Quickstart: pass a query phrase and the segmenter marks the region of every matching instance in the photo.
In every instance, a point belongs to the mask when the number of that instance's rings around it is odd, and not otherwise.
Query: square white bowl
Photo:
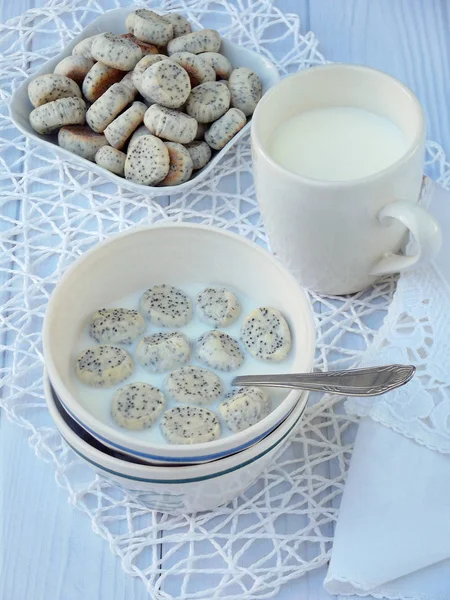
[[[83,39],[102,32],[126,33],[125,22],[127,15],[131,12],[132,8],[122,8],[106,12],[91,23],[60,53],[42,66],[39,70],[21,84],[13,94],[10,105],[12,121],[22,133],[37,143],[47,147],[51,147],[53,151],[67,161],[76,163],[90,170],[120,186],[138,194],[167,195],[184,192],[205,179],[211,173],[218,162],[237,142],[249,130],[250,120],[238,134],[232,138],[222,150],[216,153],[204,168],[196,172],[190,180],[180,185],[160,187],[154,186],[147,186],[129,181],[112,173],[92,162],[58,146],[56,134],[46,136],[37,134],[32,128],[29,122],[29,114],[34,109],[28,97],[28,85],[36,76],[53,72],[56,65],[64,58],[71,55],[73,47]],[[232,43],[222,37],[221,52],[228,58],[234,67],[249,67],[260,77],[264,93],[277,82],[280,78],[275,66],[266,59],[255,52]]]

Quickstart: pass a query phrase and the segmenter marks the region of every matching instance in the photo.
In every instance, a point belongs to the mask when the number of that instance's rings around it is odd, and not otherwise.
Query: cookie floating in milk
[[[281,390],[265,390],[256,387],[239,389],[231,386],[234,375],[246,373],[266,373],[268,363],[281,360],[278,372],[290,372],[289,354],[291,346],[291,337],[288,324],[280,312],[270,308],[255,308],[255,302],[227,286],[211,285],[191,285],[180,287],[161,282],[119,301],[115,306],[101,308],[89,316],[77,347],[73,382],[79,402],[100,420],[121,429],[125,428],[158,443],[172,443],[189,444],[216,439],[222,435],[229,435],[250,427],[269,414],[284,397]]]

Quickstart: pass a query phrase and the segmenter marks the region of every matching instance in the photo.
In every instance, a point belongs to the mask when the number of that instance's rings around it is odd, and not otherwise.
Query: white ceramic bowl
[[[178,463],[182,464],[214,460],[240,451],[259,441],[282,422],[298,402],[300,391],[291,391],[267,417],[244,431],[206,443],[188,445],[154,444],[136,437],[126,430],[102,422],[91,414],[78,402],[74,388],[74,353],[80,334],[91,313],[132,293],[141,292],[153,284],[163,282],[181,287],[194,283],[217,285],[228,285],[237,292],[267,306],[274,306],[282,312],[289,322],[293,337],[292,368],[296,371],[311,371],[315,346],[315,327],[308,298],[290,273],[270,253],[241,236],[208,226],[189,224],[165,224],[130,229],[103,242],[87,252],[70,267],[55,288],[48,305],[44,321],[43,334],[44,359],[52,385],[65,408],[77,422],[106,445],[149,462]],[[267,372],[277,372],[277,363],[267,363]]]
[[[29,138],[42,145],[52,148],[54,152],[69,162],[80,164],[86,168],[123,187],[138,194],[167,195],[184,192],[200,182],[208,176],[222,157],[248,130],[250,126],[250,122],[220,151],[216,153],[208,164],[202,169],[196,172],[190,180],[177,186],[158,187],[141,185],[127,180],[112,173],[92,162],[57,146],[57,134],[49,135],[39,135],[31,127],[29,120],[29,115],[33,108],[29,100],[27,91],[29,82],[38,75],[49,73],[53,73],[56,64],[71,53],[74,46],[84,38],[103,32],[126,33],[125,20],[132,8],[128,7],[105,12],[84,29],[82,33],[73,39],[63,51],[42,66],[36,73],[21,84],[13,94],[10,104],[11,118],[16,127]],[[257,53],[222,39],[221,51],[230,61],[234,67],[248,67],[258,74],[261,79],[264,93],[279,80],[279,75],[274,65]],[[193,26],[193,30],[199,29]]]
[[[262,441],[239,453],[214,462],[187,466],[153,466],[135,463],[116,457],[115,453],[97,441],[84,430],[64,411],[53,392],[49,379],[44,376],[44,389],[49,411],[61,435],[77,454],[92,465],[97,472],[125,488],[131,490],[137,490],[147,494],[143,499],[150,508],[163,512],[182,514],[211,510],[228,503],[249,488],[252,484],[271,463],[276,452],[280,450],[293,432],[300,419],[306,405],[307,395],[305,394],[285,421]]]

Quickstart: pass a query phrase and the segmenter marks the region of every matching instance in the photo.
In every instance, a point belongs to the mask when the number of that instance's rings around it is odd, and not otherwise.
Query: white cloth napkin
[[[450,600],[450,457],[430,450],[368,418],[360,424],[335,534],[332,557],[325,583],[326,590],[334,594],[350,594],[426,600]]]
[[[325,588],[330,594],[383,597],[406,600],[450,600],[450,455],[435,452],[367,417],[360,424],[336,528],[331,561],[325,581]],[[435,191],[430,208],[441,224],[443,230],[444,246],[436,262],[442,274],[450,284],[450,196],[442,188]],[[441,334],[450,337],[450,331]]]

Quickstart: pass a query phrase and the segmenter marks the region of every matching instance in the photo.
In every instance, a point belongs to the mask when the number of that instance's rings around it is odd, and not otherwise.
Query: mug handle
[[[373,267],[370,274],[376,276],[404,271],[435,258],[442,246],[442,237],[440,225],[427,210],[417,204],[403,200],[397,200],[387,205],[379,212],[378,217],[381,224],[386,224],[391,219],[396,219],[408,228],[417,243],[418,248],[417,253],[411,256],[407,256],[390,252],[385,254]]]

